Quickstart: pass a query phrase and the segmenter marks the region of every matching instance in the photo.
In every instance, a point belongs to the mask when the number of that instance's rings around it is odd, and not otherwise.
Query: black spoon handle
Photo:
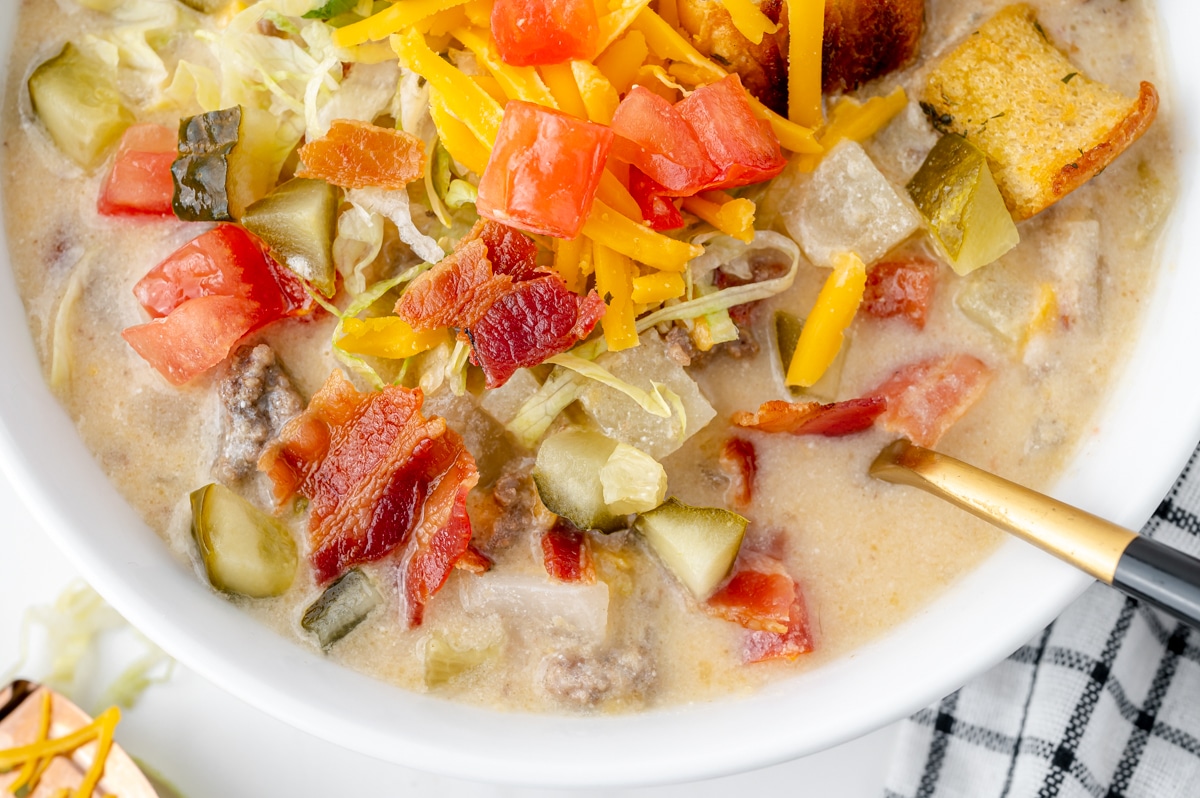
[[[1126,593],[1143,600],[1167,612],[1182,621],[1200,629],[1200,560],[1169,547],[1157,541],[1139,536],[1130,542],[1118,562],[1111,585]]]

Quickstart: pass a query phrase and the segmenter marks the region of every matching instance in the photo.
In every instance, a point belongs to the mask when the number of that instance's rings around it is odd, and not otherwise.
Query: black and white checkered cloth
[[[1044,631],[994,669],[906,721],[888,779],[886,798],[1189,798],[1200,798],[1200,633],[1102,584],[1095,584]],[[1200,557],[1200,448],[1142,533]]]

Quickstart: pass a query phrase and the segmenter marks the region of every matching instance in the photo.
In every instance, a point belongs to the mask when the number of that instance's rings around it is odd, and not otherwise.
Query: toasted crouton
[[[944,59],[928,77],[921,104],[940,131],[965,135],[987,155],[993,175],[1010,211],[1018,221],[1042,211],[1095,176],[1146,131],[1155,118],[1159,99],[1153,84],[1142,82],[1138,98],[1131,99],[1081,74],[1049,40],[1030,7],[1020,4],[1004,8]]]
[[[825,93],[854,90],[863,84],[908,64],[917,55],[924,18],[924,0],[827,0],[825,8],[822,87]],[[760,44],[755,45],[737,30],[730,15],[718,0],[675,0],[680,25],[704,54],[719,59],[740,76],[747,89],[770,108],[786,116],[788,99],[788,33],[786,5],[782,0],[755,0],[770,21],[781,23],[778,32],[764,36]]]

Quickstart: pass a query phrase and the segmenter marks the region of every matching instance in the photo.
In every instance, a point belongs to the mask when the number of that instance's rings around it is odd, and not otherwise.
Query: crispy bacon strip
[[[493,265],[489,258],[489,249],[482,240],[474,239],[459,246],[454,252],[416,280],[402,295],[394,311],[415,330],[431,330],[446,327],[469,327],[475,324],[499,298],[512,291],[513,279],[510,275],[493,273]]]
[[[463,555],[455,564],[455,568],[475,574],[482,574],[488,572],[493,566],[493,561],[479,550],[474,544],[469,544]]]
[[[484,370],[488,389],[500,387],[520,368],[538,365],[550,357],[565,351],[590,333],[605,312],[605,305],[594,290],[582,298],[568,289],[562,279],[556,274],[545,275],[516,284],[512,291],[493,303],[481,319],[466,330],[473,348],[472,361]]]
[[[533,278],[537,271],[537,244],[518,229],[487,219],[481,219],[474,225],[466,240],[481,240],[485,245],[495,274],[510,276],[514,282]]]
[[[352,566],[401,552],[410,623],[419,623],[423,604],[437,591],[470,544],[471,531],[465,508],[466,494],[479,481],[475,463],[460,437],[440,418],[421,415],[422,392],[392,385],[378,392],[362,395],[336,370],[301,415],[289,422],[258,463],[273,481],[276,498],[283,502],[298,492],[309,499],[309,558],[319,584],[328,582]]]
[[[793,583],[794,596],[789,610],[787,630],[782,633],[766,631],[750,631],[743,642],[743,661],[747,663],[756,663],[774,659],[793,661],[814,650],[814,641],[810,630],[805,602],[800,586]]]
[[[560,581],[590,584],[595,584],[596,576],[592,557],[585,533],[561,518],[543,535],[541,541],[544,567],[551,577]]]
[[[732,420],[736,426],[771,433],[787,432],[796,435],[820,435],[828,437],[839,437],[863,431],[871,427],[887,407],[887,400],[880,395],[829,404],[816,402],[794,403],[775,400],[766,402],[753,414],[742,411],[735,413]]]
[[[876,318],[901,318],[919,330],[923,330],[935,287],[938,267],[936,263],[923,258],[913,258],[907,260],[883,262],[874,266],[868,274],[862,307],[863,312]]]
[[[887,409],[878,420],[884,429],[904,435],[918,445],[932,447],[981,398],[992,378],[992,370],[977,358],[964,354],[955,354],[912,363],[898,370],[874,392],[875,396],[886,399]]]
[[[742,438],[732,437],[725,442],[720,453],[719,462],[720,468],[729,478],[729,485],[726,490],[726,503],[737,509],[744,510],[750,506],[753,498],[754,481],[757,471],[757,459],[754,445],[749,441]]]
[[[420,139],[406,132],[354,120],[340,119],[334,121],[325,136],[307,143],[298,151],[304,167],[296,172],[298,177],[321,179],[333,185],[354,189],[376,187],[391,190],[401,190],[424,174],[425,146]]]

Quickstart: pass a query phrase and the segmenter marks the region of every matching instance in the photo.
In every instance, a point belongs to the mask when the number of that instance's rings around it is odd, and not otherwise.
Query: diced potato
[[[1059,311],[1074,324],[1097,322],[1099,306],[1099,269],[1101,250],[1101,230],[1099,222],[1093,219],[1060,220],[1052,225],[1053,234],[1042,237],[1041,260],[1054,279]]]
[[[1038,280],[1025,263],[1015,260],[1002,260],[986,270],[977,272],[966,279],[956,297],[956,304],[967,317],[1001,339],[1019,348],[1024,346],[1033,334],[1045,323],[1047,315],[1053,312],[1055,300],[1053,286]]]
[[[612,531],[622,527],[624,519],[608,507],[601,478],[601,471],[617,447],[617,442],[599,433],[573,430],[559,433],[546,439],[539,448],[536,465],[532,475],[543,503],[552,512],[567,519],[578,528]]]
[[[543,576],[494,572],[459,581],[461,605],[470,614],[498,613],[510,623],[536,628],[540,632],[551,630],[592,643],[603,642],[607,629],[609,598],[609,588],[602,580],[591,584],[558,582]]]
[[[514,419],[523,405],[540,388],[540,383],[528,369],[518,369],[506,383],[498,388],[487,390],[480,401],[481,408],[501,425],[506,425]]]
[[[715,412],[696,384],[682,367],[668,356],[661,338],[656,332],[650,331],[641,335],[641,344],[635,348],[616,353],[608,353],[597,359],[598,363],[618,378],[648,391],[652,390],[652,381],[662,384],[679,396],[686,414],[686,426],[681,430],[679,417],[674,413],[668,418],[658,417],[647,412],[631,399],[613,388],[590,381],[580,397],[583,407],[604,433],[660,460],[676,450],[689,438],[709,423],[715,416]]]
[[[702,508],[689,506],[671,498],[658,508],[639,516],[635,526],[670,571],[700,600],[708,598],[728,573],[738,553],[748,522],[745,518],[729,511],[717,508]]]
[[[649,511],[662,503],[665,498],[668,484],[667,475],[662,465],[644,452],[622,443],[618,444],[600,472],[604,499],[610,511],[619,515]]]
[[[137,120],[122,102],[117,89],[115,67],[82,52],[73,43],[67,43],[59,54],[38,66],[29,77],[28,86],[34,111],[59,149],[81,167],[90,171],[100,165],[109,149],[115,144],[126,128]]]
[[[932,237],[957,273],[964,275],[995,261],[1019,243],[1020,236],[989,169],[985,155],[963,136],[947,135],[940,139],[908,186],[908,190],[917,207],[928,222]]]
[[[815,265],[829,267],[837,254],[853,252],[869,265],[914,233],[921,226],[921,218],[907,197],[899,195],[857,142],[843,141],[828,154],[799,193],[799,199],[782,211],[788,232],[800,245],[808,259]]]
[[[285,593],[292,583],[297,567],[297,551],[292,537],[279,521],[256,507],[227,487],[214,483],[192,492],[190,497],[193,514],[192,531],[210,582],[217,589],[254,598],[277,596]]]

